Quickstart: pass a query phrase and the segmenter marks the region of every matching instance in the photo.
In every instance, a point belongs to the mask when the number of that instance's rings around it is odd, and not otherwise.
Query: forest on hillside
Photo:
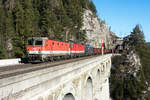
[[[83,19],[83,15],[84,9],[88,9],[91,10],[96,16],[96,10],[95,6],[91,0],[1,0],[0,3],[0,59],[7,58],[15,58],[20,57],[22,58],[26,56],[26,52],[25,47],[27,40],[28,37],[37,37],[39,36],[44,37],[48,37],[51,39],[57,40],[64,41],[72,40],[76,42],[86,42],[86,32],[83,30],[81,30]]]
[[[113,67],[111,73],[110,81],[111,85],[111,96],[113,99],[114,100],[150,100],[150,90],[147,89],[150,87],[150,50],[148,45],[145,40],[143,31],[141,30],[139,25],[136,25],[136,26],[133,30],[130,35],[124,38],[123,48],[124,46],[124,48],[121,56],[119,56],[113,57],[112,61]],[[136,61],[135,61],[130,58],[135,58],[136,56]],[[138,58],[139,56],[139,60],[138,62]]]

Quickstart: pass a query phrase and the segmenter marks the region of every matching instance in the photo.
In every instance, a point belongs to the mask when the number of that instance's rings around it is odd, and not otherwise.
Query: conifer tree
[[[11,50],[10,52],[11,48],[9,46],[11,43],[11,41],[14,31],[12,17],[12,12],[11,11],[6,9],[4,5],[1,9],[0,7],[0,15],[1,13],[0,18],[0,23],[1,21],[0,26],[0,32],[1,38],[0,36],[1,43],[0,44],[3,49],[2,49],[5,55],[5,56],[2,57],[6,58],[10,58],[11,56]]]
[[[130,45],[134,47],[140,47],[145,44],[144,35],[144,34],[141,30],[139,25],[135,25],[137,26],[133,29],[133,33],[132,31],[131,33],[130,37],[131,35],[130,40]]]
[[[14,39],[13,37],[14,42],[13,40],[14,49],[13,47],[14,55],[16,57],[24,57],[25,56],[24,51],[25,41],[24,37],[25,39],[24,34],[25,36],[24,32],[25,33],[24,25],[23,21],[24,23],[24,11],[21,3],[20,0],[16,0],[15,3],[15,7],[13,13],[14,13],[14,17],[15,21],[14,20],[15,28],[15,34],[16,32]]]
[[[90,1],[89,6],[89,8],[93,13],[94,14],[96,15],[97,13],[97,11],[95,6],[93,2],[94,1]]]
[[[3,25],[4,23],[4,19],[5,17],[3,8],[0,8],[0,58],[5,58],[6,56],[6,51],[5,53],[6,50],[4,46],[5,46],[4,41],[5,40],[4,37],[4,31],[5,29]]]

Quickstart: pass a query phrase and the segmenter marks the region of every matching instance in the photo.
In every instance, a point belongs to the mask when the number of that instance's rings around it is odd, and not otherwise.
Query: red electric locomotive
[[[84,45],[71,43],[64,42],[60,41],[50,40],[46,37],[33,37],[28,39],[28,46],[27,44],[26,48],[28,55],[28,60],[29,62],[42,61],[42,62],[45,61],[57,59],[64,57],[64,58],[78,56],[84,55]]]

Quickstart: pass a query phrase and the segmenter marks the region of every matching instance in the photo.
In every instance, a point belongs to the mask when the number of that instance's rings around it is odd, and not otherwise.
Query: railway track
[[[96,57],[98,55],[93,55],[95,56],[89,56],[77,58],[65,60],[56,61],[52,62],[41,63],[37,64],[26,64],[18,65],[3,67],[0,68],[0,79],[6,78],[8,77],[15,76],[21,74],[28,73],[30,72],[39,70],[47,68],[53,67],[64,64],[78,61],[90,58]]]

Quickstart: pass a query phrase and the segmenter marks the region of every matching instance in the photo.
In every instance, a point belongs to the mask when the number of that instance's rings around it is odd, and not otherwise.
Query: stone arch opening
[[[74,96],[70,93],[69,93],[65,95],[63,99],[64,100],[75,100]]]
[[[84,92],[84,98],[83,96],[84,99],[82,100],[93,100],[93,89],[92,80],[90,76],[87,80],[86,87],[85,85]]]

